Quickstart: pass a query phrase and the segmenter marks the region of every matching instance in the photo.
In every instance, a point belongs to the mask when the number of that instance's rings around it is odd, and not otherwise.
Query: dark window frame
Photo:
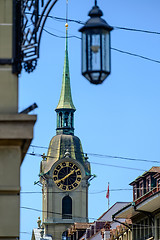
[[[72,219],[72,198],[68,195],[66,196],[62,199],[62,219]]]

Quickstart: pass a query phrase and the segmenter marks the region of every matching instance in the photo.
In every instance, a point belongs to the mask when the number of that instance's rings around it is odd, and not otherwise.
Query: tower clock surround
[[[82,174],[80,169],[79,166],[72,161],[64,161],[55,166],[55,167],[53,171],[53,178],[54,182],[59,189],[66,191],[71,191],[77,188],[81,182],[82,178]]]

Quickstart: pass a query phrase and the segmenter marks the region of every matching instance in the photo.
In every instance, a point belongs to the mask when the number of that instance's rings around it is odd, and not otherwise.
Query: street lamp
[[[82,75],[93,84],[101,84],[110,73],[111,71],[110,50],[110,31],[113,30],[113,27],[109,26],[105,20],[100,17],[104,14],[103,13],[97,5],[97,0],[95,0],[95,4],[89,13],[90,18],[85,24],[79,31],[82,32]]]

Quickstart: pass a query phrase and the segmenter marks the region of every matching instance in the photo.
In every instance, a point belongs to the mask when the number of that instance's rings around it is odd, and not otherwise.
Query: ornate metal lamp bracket
[[[21,11],[21,20],[22,28],[21,26],[22,32],[21,49],[23,68],[29,73],[31,72],[36,68],[37,64],[37,60],[39,57],[40,47],[40,43],[43,30],[45,23],[50,12],[58,0],[22,0]],[[40,4],[41,1],[41,6]]]

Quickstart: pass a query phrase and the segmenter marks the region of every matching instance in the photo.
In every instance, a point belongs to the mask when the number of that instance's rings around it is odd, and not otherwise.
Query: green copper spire
[[[76,110],[76,109],[73,103],[72,99],[70,83],[69,65],[68,52],[68,29],[67,31],[68,24],[66,24],[66,39],[65,56],[63,72],[63,76],[62,83],[61,93],[58,105],[56,109],[71,109]]]
[[[66,22],[66,37],[65,56],[63,72],[63,76],[62,83],[61,93],[58,105],[56,109],[57,115],[57,127],[56,132],[57,134],[61,134],[74,135],[74,113],[76,109],[73,103],[72,99],[70,83],[69,67],[68,50],[68,32],[67,27],[68,29],[68,25]]]

